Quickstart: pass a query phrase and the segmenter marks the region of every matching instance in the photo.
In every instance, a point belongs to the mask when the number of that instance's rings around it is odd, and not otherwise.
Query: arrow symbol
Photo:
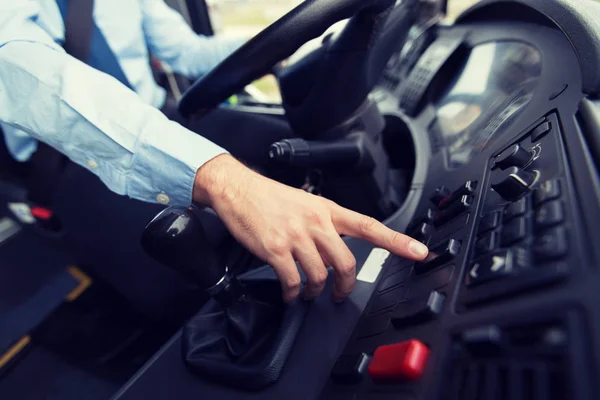
[[[497,272],[498,271],[505,266],[505,262],[504,258],[497,256],[493,256],[493,264],[491,268],[489,269],[493,272]]]
[[[474,279],[476,279],[478,277],[478,273],[477,272],[480,265],[481,264],[475,264],[471,270],[470,272],[470,276]]]

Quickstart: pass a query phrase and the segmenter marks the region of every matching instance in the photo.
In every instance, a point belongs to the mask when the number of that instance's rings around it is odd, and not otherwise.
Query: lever
[[[523,170],[517,167],[512,167],[497,173],[492,178],[491,186],[503,199],[510,201],[514,201],[531,190],[531,188],[538,178],[540,172],[534,171],[529,171]]]
[[[230,272],[210,244],[200,220],[192,208],[178,207],[170,207],[161,212],[147,225],[142,234],[141,243],[146,253],[159,262],[181,273],[192,280],[210,296],[226,306],[240,296],[240,292],[237,280],[233,279]]]
[[[272,161],[291,166],[311,168],[325,168],[335,170],[371,170],[374,166],[374,161],[369,148],[365,135],[357,134],[344,139],[329,142],[321,141],[309,141],[297,138],[283,140],[272,144],[269,153],[269,157]]]
[[[505,170],[511,167],[525,168],[528,164],[529,165],[533,158],[532,152],[524,149],[518,144],[515,144],[501,153],[497,156],[495,162],[495,166],[499,167],[501,170]]]

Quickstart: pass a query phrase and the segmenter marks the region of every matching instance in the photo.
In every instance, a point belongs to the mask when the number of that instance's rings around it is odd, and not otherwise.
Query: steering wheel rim
[[[269,73],[277,63],[291,56],[305,43],[322,35],[335,23],[353,16],[359,12],[370,8],[382,10],[394,4],[396,0],[305,0],[305,1],[261,32],[229,56],[207,74],[196,81],[184,94],[178,105],[179,111],[183,117],[188,118],[194,115],[201,115],[207,111],[214,108],[255,80]]]

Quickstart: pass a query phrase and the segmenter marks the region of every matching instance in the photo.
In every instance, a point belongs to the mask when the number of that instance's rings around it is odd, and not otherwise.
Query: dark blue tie
[[[104,36],[97,26],[98,25],[94,24],[92,33],[88,59],[84,61],[90,66],[96,69],[112,76],[130,88],[132,87],[124,73],[114,53],[108,44]],[[66,23],[68,4],[69,0],[56,0],[58,6],[60,10],[63,20]],[[78,0],[70,0],[74,1]]]

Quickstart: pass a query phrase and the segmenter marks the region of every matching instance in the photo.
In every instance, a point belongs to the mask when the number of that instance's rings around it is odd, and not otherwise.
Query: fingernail
[[[409,244],[408,248],[411,253],[417,257],[424,258],[428,253],[428,248],[423,244],[415,240],[412,240]]]

